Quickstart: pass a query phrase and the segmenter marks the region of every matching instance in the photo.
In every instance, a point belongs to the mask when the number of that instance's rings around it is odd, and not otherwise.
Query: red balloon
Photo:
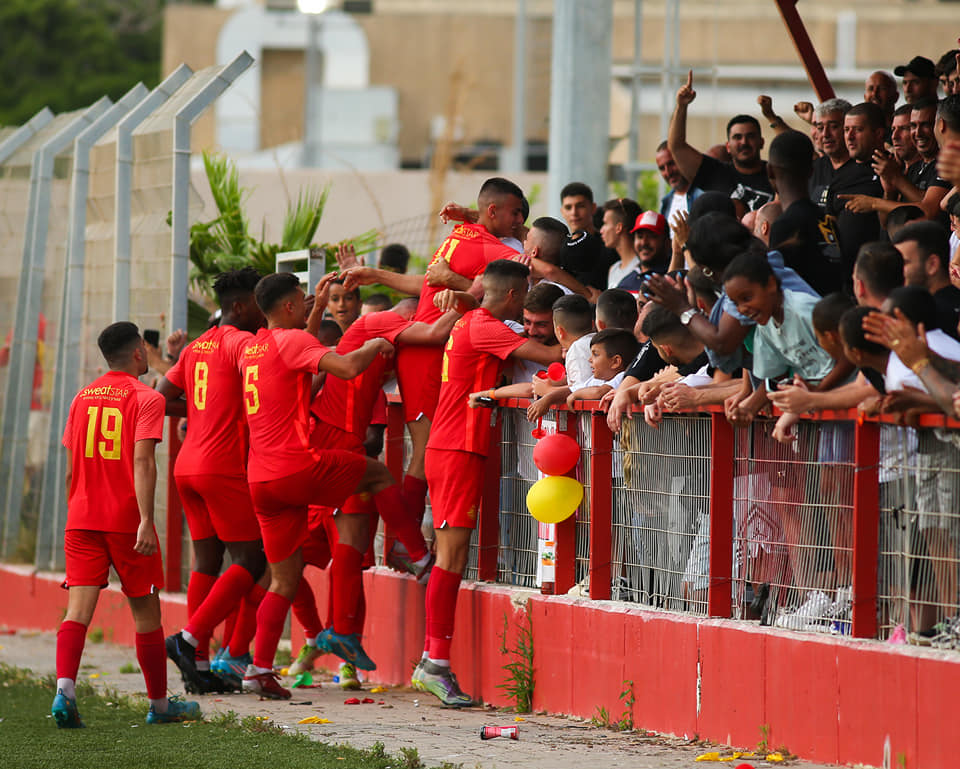
[[[550,380],[555,382],[561,380],[565,375],[565,368],[563,364],[558,362],[555,362],[550,364],[547,370],[547,375]]]
[[[546,475],[563,475],[570,471],[577,463],[580,457],[580,447],[572,438],[565,434],[559,433],[553,433],[541,438],[534,448],[533,455],[534,462],[538,469]]]

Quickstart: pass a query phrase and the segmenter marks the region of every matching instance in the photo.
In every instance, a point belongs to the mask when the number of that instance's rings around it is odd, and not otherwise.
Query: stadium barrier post
[[[492,424],[489,451],[485,462],[483,491],[479,514],[477,538],[478,548],[478,580],[496,582],[498,558],[499,536],[501,450],[500,445],[501,438],[503,406],[497,406],[491,414]],[[457,472],[456,468],[451,468],[451,472]]]
[[[177,429],[178,417],[168,417],[169,444],[168,449],[167,485],[166,557],[166,571],[165,578],[166,590],[170,592],[178,592],[182,589],[181,578],[182,562],[183,511],[175,481],[174,470],[181,443]]]
[[[711,427],[710,450],[711,454],[710,477],[710,543],[708,608],[708,617],[730,618],[732,609],[732,552],[733,528],[734,430],[722,411],[713,411],[711,415]]]
[[[596,600],[609,600],[611,596],[612,508],[612,458],[613,436],[606,423],[606,414],[599,411],[590,411],[592,448],[590,456],[590,479],[589,500],[590,504],[589,591],[590,598]]]
[[[852,591],[853,596],[851,632],[855,638],[875,638],[877,634],[878,563],[879,551],[879,426],[877,422],[858,419],[855,426],[855,473],[854,477]]]

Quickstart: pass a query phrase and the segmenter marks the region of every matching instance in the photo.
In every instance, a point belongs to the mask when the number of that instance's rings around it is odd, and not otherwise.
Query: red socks
[[[239,612],[239,606],[234,606],[227,615],[224,621],[223,626],[222,638],[221,645],[225,647],[228,646],[234,632],[235,626]]]
[[[343,634],[362,633],[362,623],[358,628],[357,623],[359,615],[360,598],[362,593],[362,565],[364,554],[349,545],[338,543],[334,549],[331,570],[331,596],[333,603],[333,623],[334,633]]]
[[[416,562],[427,554],[427,547],[420,529],[420,522],[406,507],[398,484],[394,484],[373,496],[378,511],[386,526],[389,527],[406,548],[411,559]]]
[[[457,598],[461,575],[434,566],[426,591],[426,633],[430,658],[436,660],[449,660],[453,633]]]
[[[290,608],[291,602],[280,594],[268,591],[261,602],[257,614],[257,627],[254,658],[254,666],[268,670],[272,668],[278,644],[283,631],[287,614]]]
[[[56,649],[56,670],[57,678],[65,678],[75,681],[77,676],[85,643],[86,625],[73,621],[63,621],[58,630]]]
[[[253,577],[248,570],[237,564],[232,564],[217,581],[201,605],[192,615],[185,629],[196,638],[209,637],[213,630],[226,616],[234,605],[238,604],[249,591],[254,583]]]
[[[427,487],[426,481],[411,475],[404,475],[402,483],[402,495],[403,501],[408,511],[415,517],[419,524],[422,524],[425,510]]]
[[[191,571],[187,592],[188,618],[192,619],[194,615],[206,599],[210,591],[218,579],[217,575],[212,575],[196,571]],[[202,631],[192,634],[198,641],[196,652],[197,659],[207,659],[209,655],[209,639],[211,635],[207,632]]]
[[[319,617],[315,596],[311,587],[307,580],[302,576],[292,606],[293,614],[303,628],[305,636],[309,639],[314,639],[323,629],[323,625]]]
[[[228,642],[228,653],[233,657],[239,657],[248,653],[251,642],[255,636],[257,628],[257,613],[260,605],[267,591],[261,585],[254,583],[244,598],[237,612],[237,616],[233,631]]]
[[[146,684],[148,699],[153,700],[161,700],[166,698],[167,684],[167,660],[162,627],[148,633],[137,633],[135,639],[136,653]]]

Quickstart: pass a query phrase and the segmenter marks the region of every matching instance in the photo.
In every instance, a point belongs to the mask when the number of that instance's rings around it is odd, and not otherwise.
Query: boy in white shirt
[[[556,300],[553,305],[554,334],[564,352],[565,378],[555,381],[546,378],[534,378],[533,383],[533,392],[536,399],[529,407],[527,417],[532,421],[543,416],[552,405],[563,404],[572,390],[578,389],[593,375],[590,365],[590,341],[593,336],[594,309],[584,297],[577,295],[566,295]]]
[[[595,334],[590,342],[591,356],[590,360],[593,377],[585,382],[582,387],[571,393],[567,400],[569,407],[577,400],[599,400],[607,392],[617,387],[622,380],[627,367],[637,355],[640,345],[632,332],[622,329],[608,328]]]

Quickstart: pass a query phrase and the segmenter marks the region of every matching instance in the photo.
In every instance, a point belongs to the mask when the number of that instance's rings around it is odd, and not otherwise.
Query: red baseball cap
[[[637,217],[634,226],[630,232],[634,233],[641,229],[649,230],[658,235],[662,235],[666,232],[667,224],[665,217],[653,210],[644,212]]]

